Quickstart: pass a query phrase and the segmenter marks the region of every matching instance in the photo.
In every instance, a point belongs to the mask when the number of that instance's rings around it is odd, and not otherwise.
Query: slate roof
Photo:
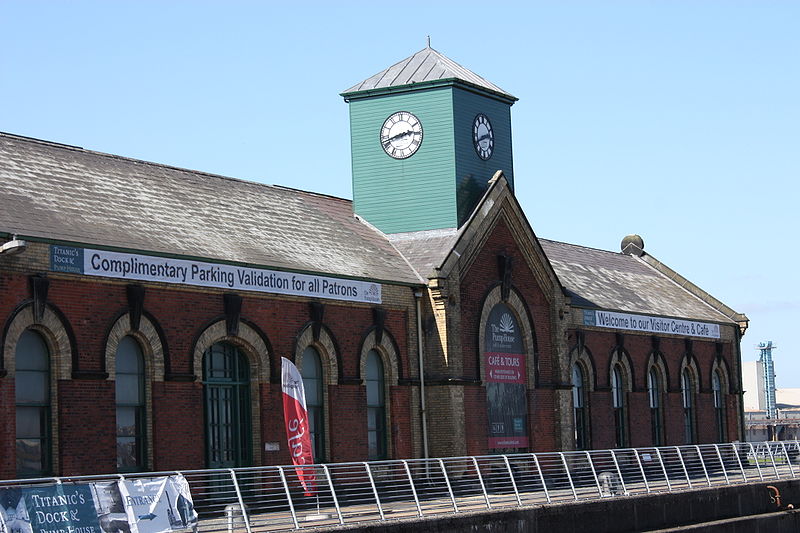
[[[382,233],[353,216],[351,201],[277,186],[271,186],[105,154],[68,146],[0,133],[0,231],[43,239],[239,263],[290,270],[420,285],[421,280]]]
[[[453,79],[461,81],[512,100],[518,99],[499,87],[452,60],[430,47],[426,47],[418,52],[342,92],[343,96],[362,91],[399,87],[419,83]]]
[[[387,239],[397,248],[420,275],[425,278],[433,275],[435,269],[441,266],[442,262],[454,245],[458,237],[458,230],[453,228],[390,234],[386,235]]]
[[[85,149],[0,133],[0,232],[58,242],[230,262],[295,271],[417,285],[423,284],[450,252],[460,234],[456,228],[385,235],[353,215],[352,201],[278,186],[267,185],[90,151]],[[720,322],[746,320],[648,255],[641,257],[541,239],[538,240],[574,306]]]
[[[640,258],[632,255],[589,248],[581,246],[543,239],[539,240],[559,279],[571,298],[572,304],[578,307],[594,308],[718,322],[732,322],[731,318],[706,303]]]

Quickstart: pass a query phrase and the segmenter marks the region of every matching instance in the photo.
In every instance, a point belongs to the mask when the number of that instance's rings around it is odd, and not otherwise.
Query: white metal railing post
[[[513,488],[519,506],[523,506],[521,500],[514,476],[507,456],[503,454],[504,461],[508,471]]]
[[[774,456],[772,449],[774,447],[770,444],[772,443],[767,443],[767,450],[770,456],[771,462],[772,462],[775,473],[777,479],[780,479],[780,475]]]
[[[408,478],[414,499],[417,509],[419,518],[423,516],[422,510],[411,473],[407,460],[403,460],[402,462],[405,468]],[[427,461],[425,461],[426,467],[428,466]]]
[[[619,463],[617,459],[615,451],[613,449],[609,451],[611,451],[612,457],[614,463],[619,477],[620,483],[623,489],[623,494],[627,495],[629,494],[626,487]]]
[[[334,488],[330,474],[329,470],[326,465],[323,464],[322,467],[326,477],[331,493],[332,499],[338,515],[339,523],[343,525],[344,523],[342,514]]]
[[[649,485],[644,468],[638,450],[634,450],[637,461],[647,493],[651,492]]]
[[[559,456],[561,457],[562,463],[565,469],[565,472],[569,481],[570,486],[575,500],[577,501],[578,499],[577,493],[575,487],[573,483],[572,477],[569,471],[569,467],[568,466],[563,452],[559,452]]]
[[[603,492],[597,476],[596,470],[595,468],[589,451],[585,451],[586,458],[589,464],[595,481],[599,496],[603,498]]]
[[[530,454],[533,456],[534,462],[539,473],[540,481],[548,503],[551,503],[551,499],[549,495],[549,492],[547,488],[544,476],[537,457],[535,453]]]
[[[228,469],[231,477],[232,482],[234,486],[240,508],[247,533],[251,533],[251,531],[248,513],[244,503],[243,499],[238,482],[235,471],[232,469]]]
[[[490,501],[489,496],[484,483],[482,474],[478,463],[476,457],[473,456],[472,459],[481,488],[487,505],[487,509],[491,509],[491,505]]]
[[[730,483],[726,469],[721,453],[717,444],[713,444],[724,475],[726,485],[729,485]]]
[[[661,454],[659,448],[655,448],[655,450],[662,468],[665,478],[667,485],[668,491],[671,492],[672,490],[671,483],[669,479],[669,476],[667,471]]]
[[[752,443],[748,443],[753,459],[755,462],[759,476],[760,480],[763,481],[764,479],[757,455]]]
[[[295,528],[299,530],[299,525],[293,503],[290,491],[285,474],[282,467],[278,466],[277,468],[279,472],[283,485],[292,517]]]
[[[743,477],[743,481],[747,482],[747,478],[745,470],[742,462],[740,457],[739,450],[735,443],[731,443],[731,445],[734,451],[734,456],[735,456],[740,467],[741,472]]]
[[[675,450],[677,451],[680,462],[686,478],[687,482],[689,488],[692,488],[692,484],[681,452],[679,446],[674,446]]]
[[[705,476],[707,481],[708,486],[711,486],[711,481],[704,461],[702,452],[699,445],[695,445],[695,448],[699,458]]]
[[[369,464],[367,462],[363,462],[363,464],[367,473],[374,496],[381,520],[385,520],[384,514],[377,489],[371,471]]]
[[[794,470],[791,461],[789,454],[784,442],[780,441],[783,450],[784,456],[786,459],[787,464],[789,467],[791,477],[794,478],[795,476]]]
[[[458,513],[459,511],[449,479],[443,460],[440,458],[438,461],[440,465],[447,487],[453,506],[454,512]]]

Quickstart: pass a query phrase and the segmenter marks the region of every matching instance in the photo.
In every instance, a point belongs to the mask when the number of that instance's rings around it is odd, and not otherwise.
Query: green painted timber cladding
[[[454,116],[456,179],[456,193],[458,200],[458,226],[462,225],[471,214],[476,205],[488,188],[488,182],[497,170],[502,170],[513,191],[513,167],[510,105],[466,90],[456,88],[453,92],[454,107]],[[480,159],[474,147],[472,130],[474,118],[480,113],[486,115],[491,123],[494,135],[494,148],[491,157],[486,160]]]
[[[392,233],[440,228],[455,227],[457,223],[457,210],[452,178],[455,174],[454,145],[452,130],[453,107],[450,87],[429,90],[396,94],[350,101],[350,110],[354,211],[385,233]],[[386,118],[398,111],[408,111],[417,116],[422,124],[423,136],[421,144],[416,153],[407,159],[395,159],[384,153],[379,140],[380,130]]]
[[[510,106],[497,100],[456,87],[445,87],[409,91],[349,100],[350,112],[354,211],[384,233],[392,233],[458,227],[466,220],[487,188],[487,182],[498,169],[502,169],[512,184]],[[395,159],[384,153],[379,140],[380,129],[386,118],[398,111],[408,111],[417,116],[422,124],[423,140],[417,152],[407,159]],[[472,138],[472,122],[478,113],[485,113],[491,121],[495,135],[495,152],[489,160],[483,161],[474,150]]]

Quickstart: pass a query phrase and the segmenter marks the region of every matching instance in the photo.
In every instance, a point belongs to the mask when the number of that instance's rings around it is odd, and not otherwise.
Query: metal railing
[[[751,482],[794,478],[800,475],[800,444],[797,440],[756,443],[739,443],[539,453],[327,464],[313,465],[316,481],[311,497],[307,496],[294,466],[272,466],[218,470],[191,470],[176,472],[125,474],[0,481],[0,488],[47,483],[83,483],[101,480],[180,474],[188,481],[199,518],[198,530],[202,532],[235,531],[247,532],[291,530],[386,520],[397,520],[442,514],[627,496]]]

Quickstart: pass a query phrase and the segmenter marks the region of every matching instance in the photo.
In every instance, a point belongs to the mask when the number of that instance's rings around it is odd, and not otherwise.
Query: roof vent
[[[621,243],[621,249],[622,253],[642,257],[644,254],[644,242],[641,236],[635,234],[625,236]]]

